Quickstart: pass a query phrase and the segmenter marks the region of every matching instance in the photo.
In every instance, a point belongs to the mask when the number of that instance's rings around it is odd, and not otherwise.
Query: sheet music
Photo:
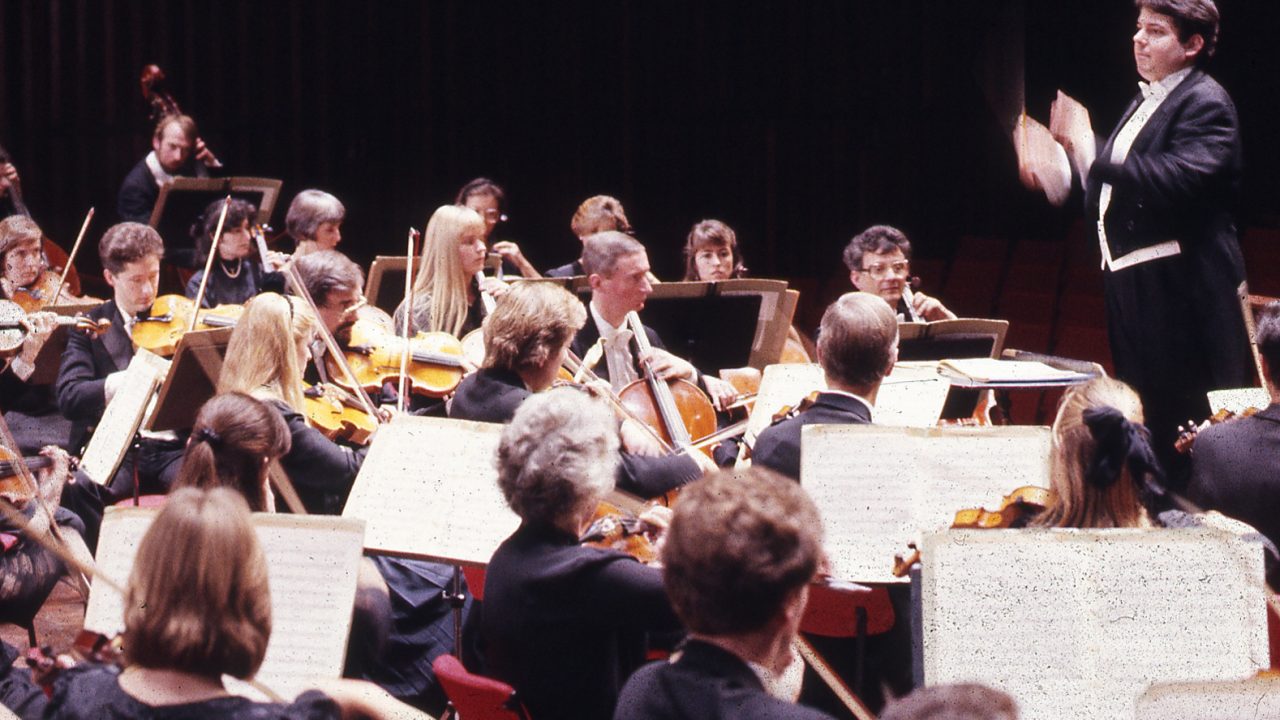
[[[813,390],[826,390],[825,374],[819,364],[775,364],[765,367],[745,434],[748,442],[753,443],[759,432],[771,425],[773,416],[785,406],[795,407]]]
[[[1216,413],[1224,409],[1237,414],[1250,407],[1262,410],[1271,404],[1271,398],[1266,389],[1257,387],[1216,390],[1207,392],[1211,412]]]
[[[1210,528],[1184,529],[945,531],[925,536],[922,545],[924,667],[926,684],[977,681],[1007,691],[1017,700],[1023,720],[1110,720],[1133,717],[1137,697],[1154,681],[1241,680],[1269,664],[1261,546]]]
[[[110,482],[139,428],[150,411],[157,389],[169,370],[170,361],[143,349],[139,349],[126,370],[122,384],[108,404],[83,454],[80,467],[95,483],[105,484]]]
[[[877,396],[874,411],[874,421],[878,425],[917,427],[925,428],[936,426],[950,390],[950,382],[937,373],[937,361],[912,361],[897,363],[890,374],[884,379]]]
[[[342,516],[365,519],[368,524],[364,545],[370,551],[415,558],[428,558],[450,562],[487,564],[495,549],[519,526],[519,518],[508,507],[497,484],[497,448],[503,425],[424,417],[399,416],[379,429],[354,485]]]
[[[922,532],[949,527],[957,510],[976,507],[997,508],[1004,496],[1022,485],[1048,487],[1049,430],[1041,427],[959,428],[895,428],[872,425],[809,425],[802,428],[801,482],[822,513],[826,534],[826,548],[837,578],[858,582],[907,582],[906,578],[892,577],[893,555],[907,552],[907,543],[917,541]]]
[[[1135,720],[1166,720],[1173,717],[1182,720],[1238,720],[1242,718],[1269,718],[1280,717],[1280,677],[1256,677],[1239,682],[1220,682],[1155,684],[1138,699]]]
[[[311,686],[316,678],[339,677],[343,667],[363,538],[363,522],[329,516],[302,516],[255,513],[252,521],[267,559],[272,606],[273,628],[266,655],[257,679],[283,697],[291,698]],[[99,571],[122,585],[127,582],[142,539],[159,509],[108,507],[104,518],[97,555]],[[86,612],[85,628],[113,636],[123,630],[123,597],[103,583],[93,582]]]

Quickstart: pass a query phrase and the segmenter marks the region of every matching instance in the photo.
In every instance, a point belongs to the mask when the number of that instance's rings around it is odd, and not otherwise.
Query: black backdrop
[[[157,63],[168,73],[175,98],[200,122],[204,137],[234,173],[283,178],[285,186],[275,225],[294,192],[313,185],[336,193],[349,207],[343,249],[359,260],[401,251],[404,234],[475,175],[491,176],[508,188],[510,223],[500,235],[517,239],[537,266],[560,264],[577,254],[567,222],[580,199],[601,192],[620,196],[661,277],[677,276],[686,229],[703,217],[719,217],[737,228],[754,275],[790,278],[809,288],[842,274],[838,250],[859,229],[879,221],[902,226],[922,254],[946,257],[962,235],[1058,238],[1078,213],[1077,198],[1058,211],[1018,186],[1012,150],[995,109],[1010,103],[1023,56],[1030,111],[1044,118],[1054,90],[1061,86],[1091,106],[1097,128],[1108,130],[1135,89],[1129,39],[1135,13],[1127,1],[1004,0],[843,2],[465,2],[4,0],[0,4],[0,138],[22,171],[29,205],[48,233],[68,246],[88,205],[100,210],[92,240],[107,226],[121,178],[148,148],[150,130],[137,79],[144,63]],[[1280,3],[1223,0],[1223,44],[1213,70],[1240,105],[1247,157],[1246,218],[1253,224],[1274,225],[1278,67],[1274,42],[1280,30]],[[92,270],[92,251],[80,266]]]

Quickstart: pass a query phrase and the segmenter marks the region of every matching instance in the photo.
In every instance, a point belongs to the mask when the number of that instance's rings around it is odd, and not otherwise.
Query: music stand
[[[926,360],[940,360],[952,358],[999,357],[1009,325],[1008,320],[984,319],[959,319],[922,323],[899,323],[899,361]],[[965,418],[973,414],[981,398],[980,391],[952,387],[940,417],[946,419]]]
[[[278,179],[246,177],[204,178],[179,177],[162,186],[148,224],[159,232],[165,244],[165,260],[172,265],[192,269],[197,269],[197,258],[190,232],[190,227],[212,202],[223,198],[227,195],[253,203],[259,209],[253,223],[266,225],[272,214],[284,181]]]
[[[193,427],[200,408],[216,394],[216,388],[227,346],[233,328],[218,328],[212,330],[192,331],[183,335],[178,344],[168,372],[160,388],[155,408],[146,427],[149,431],[186,430]]]

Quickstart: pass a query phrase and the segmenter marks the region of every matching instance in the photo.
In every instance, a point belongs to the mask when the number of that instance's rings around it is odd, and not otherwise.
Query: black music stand
[[[201,407],[216,394],[218,380],[232,328],[188,332],[180,339],[169,370],[160,389],[154,410],[146,428],[152,431],[185,431],[193,427]]]
[[[253,223],[268,224],[284,182],[278,179],[247,177],[201,178],[179,177],[162,186],[148,224],[159,232],[165,244],[165,261],[172,265],[189,269],[198,269],[198,260],[190,230],[193,224],[209,205],[227,195],[253,203],[259,209]]]

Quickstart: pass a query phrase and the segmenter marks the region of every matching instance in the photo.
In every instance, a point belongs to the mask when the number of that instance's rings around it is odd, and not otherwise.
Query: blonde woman
[[[495,297],[505,292],[506,286],[500,281],[489,279],[481,286],[475,278],[483,268],[487,253],[484,221],[476,211],[466,207],[447,205],[438,208],[428,222],[422,256],[415,271],[413,307],[410,316],[410,332],[441,331],[460,337],[479,327],[484,316],[484,305],[481,299],[482,290]],[[403,301],[395,314],[396,328],[400,327],[405,310]]]
[[[266,402],[279,412],[289,429],[291,448],[281,459],[281,465],[295,486],[309,513],[336,514],[340,512],[366,452],[365,448],[353,449],[333,442],[309,425],[305,416],[303,374],[307,357],[307,348],[316,330],[316,318],[303,300],[265,292],[250,301],[232,333],[218,385],[219,393],[241,392]]]

